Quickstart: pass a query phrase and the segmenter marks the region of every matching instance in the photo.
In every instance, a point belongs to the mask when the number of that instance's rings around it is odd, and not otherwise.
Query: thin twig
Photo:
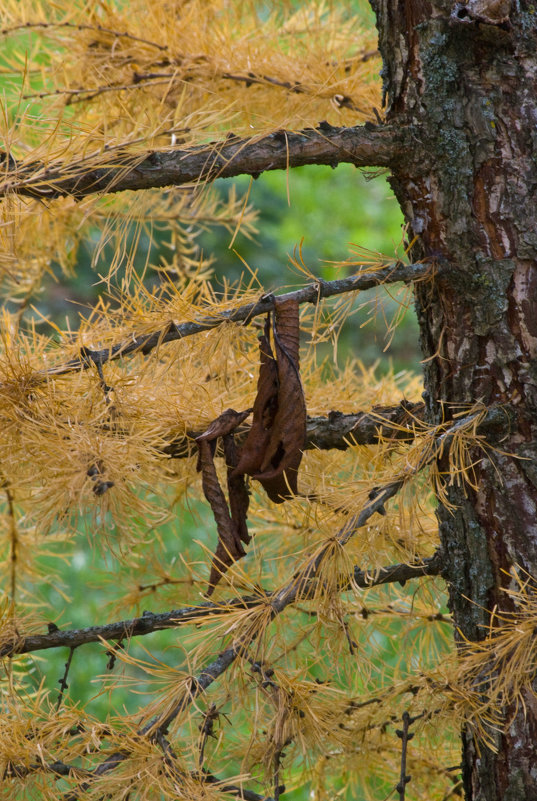
[[[67,88],[27,94],[23,95],[23,99],[43,99],[49,97],[57,97],[67,95],[66,105],[73,105],[76,103],[87,102],[107,93],[129,90],[133,90],[137,91],[146,88],[170,83],[169,79],[160,79],[156,80],[143,82],[137,80],[132,83],[103,85],[92,88]]]
[[[79,629],[53,631],[42,635],[32,635],[8,644],[1,645],[0,657],[17,654],[27,653],[64,646],[73,647],[93,642],[125,639],[179,626],[210,615],[212,617],[228,613],[232,609],[240,608],[247,609],[257,606],[261,601],[260,596],[243,596],[218,604],[208,602],[163,613],[144,612],[141,617],[123,620],[107,624]]]
[[[48,22],[29,22],[5,28],[0,30],[0,34],[5,36],[23,30],[33,30],[40,29],[44,30],[56,28],[60,29],[63,28],[82,31],[88,31],[109,34],[115,38],[121,39],[126,39],[140,43],[146,44],[161,51],[167,50],[169,46],[159,44],[152,41],[135,36],[127,32],[122,31],[118,31],[98,25],[91,25],[87,24],[73,23],[66,21],[52,23]]]
[[[285,743],[282,747],[277,750],[274,756],[274,774],[273,778],[274,796],[275,801],[279,801],[280,795],[285,792],[285,785],[280,783],[280,777],[281,761],[284,755],[283,752],[283,748],[288,743]]]
[[[114,669],[117,658],[117,654],[123,647],[123,640],[120,639],[110,650],[106,652],[107,656],[109,657],[106,665],[106,669],[110,671]]]
[[[157,85],[173,85],[174,80],[182,84],[188,83],[195,86],[198,78],[205,82],[207,75],[203,70],[197,72],[193,69],[182,70],[177,62],[170,61],[169,66],[174,69],[170,72],[134,72],[133,80],[128,83],[104,84],[93,87],[66,88],[22,95],[24,99],[42,99],[46,97],[64,95],[68,96],[67,103],[86,102],[108,92],[143,89]],[[368,114],[369,110],[359,106],[350,96],[334,91],[319,91],[318,87],[306,85],[296,81],[288,81],[250,72],[246,75],[227,72],[211,72],[211,81],[221,80],[242,83],[248,88],[252,85],[285,89],[292,94],[300,94],[313,96],[318,100],[326,100],[332,103],[338,108],[346,108],[359,114]],[[200,88],[204,90],[203,83]],[[379,55],[377,50],[374,55]]]
[[[218,709],[214,703],[212,702],[204,714],[202,723],[199,728],[200,730],[200,735],[198,760],[199,770],[202,771],[203,769],[205,754],[205,748],[209,737],[214,737],[214,722],[219,719],[219,713]]]
[[[403,730],[396,730],[396,735],[402,740],[400,777],[399,782],[396,787],[399,797],[399,801],[405,801],[406,785],[411,781],[411,776],[406,774],[407,762],[407,751],[408,743],[415,735],[409,731],[410,724],[416,719],[410,717],[409,713],[406,710],[402,715],[403,725]]]
[[[67,680],[68,674],[70,669],[75,648],[71,647],[69,651],[68,657],[65,666],[65,670],[63,675],[59,682],[60,691],[59,692],[56,705],[56,712],[60,707],[64,692],[68,688]]]

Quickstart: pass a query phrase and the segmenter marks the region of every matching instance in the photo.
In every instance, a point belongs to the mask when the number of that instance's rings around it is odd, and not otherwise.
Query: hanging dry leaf
[[[239,461],[233,475],[237,476],[241,474],[254,475],[260,471],[266,450],[270,441],[275,416],[277,411],[279,382],[277,363],[272,352],[269,339],[270,331],[270,314],[266,321],[264,334],[259,337],[260,365],[256,396],[253,408],[253,418],[252,425],[240,454]]]
[[[232,432],[250,413],[250,409],[239,413],[229,408],[212,422],[204,433],[196,438],[199,450],[198,468],[202,473],[202,484],[204,493],[212,509],[218,531],[218,542],[210,573],[208,595],[212,594],[216,585],[228,567],[246,554],[241,542],[249,542],[246,520],[249,499],[243,479],[236,477],[230,480],[230,476],[237,461],[237,457]],[[228,487],[230,498],[230,508],[219,482],[214,463],[216,440],[218,436],[223,436],[226,459],[232,460],[228,464]]]
[[[226,568],[245,554],[236,525],[230,515],[228,505],[217,476],[213,458],[213,454],[210,441],[205,440],[198,442],[200,457],[199,461],[201,466],[203,491],[210,504],[216,523],[218,535],[218,543],[210,574],[208,596],[211,594]]]
[[[269,341],[270,314],[268,317],[264,335],[260,337],[260,368],[257,394],[253,409],[253,423],[242,452],[234,475],[244,472],[259,480],[272,501],[280,503],[297,493],[297,478],[306,436],[306,408],[299,368],[299,326],[298,303],[293,300],[282,302],[276,300],[273,333],[276,358],[274,358]]]
[[[247,545],[251,539],[246,522],[250,498],[246,484],[244,474],[235,475],[234,470],[238,461],[238,455],[233,433],[223,436],[224,452],[227,468],[227,482],[231,517],[237,528],[240,540]]]
[[[223,437],[231,432],[241,424],[252,411],[252,408],[239,412],[231,408],[223,412],[220,416],[210,423],[209,427],[200,435],[196,438],[196,442],[216,440],[219,436]]]
[[[299,369],[299,302],[291,300],[283,303],[276,303],[275,321],[273,333],[275,345],[279,384],[277,409],[272,428],[271,437],[261,465],[261,472],[253,477],[260,480],[269,497],[275,502],[280,502],[297,493],[297,484],[298,470],[302,457],[306,435],[306,407]]]

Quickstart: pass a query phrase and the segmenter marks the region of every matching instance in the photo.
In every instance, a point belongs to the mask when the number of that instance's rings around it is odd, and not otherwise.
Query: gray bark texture
[[[455,511],[440,507],[438,513],[451,608],[459,631],[471,641],[484,638],[486,625],[502,625],[493,611],[517,614],[515,602],[504,590],[513,587],[512,568],[537,577],[537,8],[527,1],[471,0],[466,4],[439,0],[373,0],[379,32],[388,125],[403,125],[414,132],[414,145],[392,165],[391,183],[409,225],[409,238],[419,236],[412,257],[436,260],[440,268],[433,285],[416,285],[416,301],[425,365],[425,398],[429,420],[436,422],[479,400],[504,406],[511,423],[492,453],[474,452],[476,488],[446,487]],[[470,727],[463,732],[463,774],[466,799],[473,801],[537,801],[537,702],[529,693],[523,709],[505,708],[504,727],[494,734],[497,753],[479,743]]]

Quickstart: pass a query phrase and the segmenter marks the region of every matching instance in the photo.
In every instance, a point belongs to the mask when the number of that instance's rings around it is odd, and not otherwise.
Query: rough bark
[[[416,286],[416,300],[425,366],[425,398],[429,418],[433,421],[477,400],[502,404],[514,415],[509,434],[498,444],[502,452],[472,454],[481,461],[475,470],[478,490],[446,487],[456,513],[440,507],[438,512],[451,607],[457,626],[467,639],[481,639],[492,609],[517,612],[505,590],[512,584],[512,568],[537,576],[537,235],[535,227],[537,216],[537,16],[531,3],[505,0],[470,0],[469,4],[422,0],[374,0],[383,59],[388,123],[414,129],[414,146],[393,168],[392,185],[410,225],[410,236],[420,237],[413,257],[435,259],[443,265],[432,286]],[[525,709],[506,708],[504,730],[494,733],[497,753],[476,742],[469,726],[463,733],[463,775],[466,798],[475,801],[535,801],[537,797],[537,704],[527,697]]]

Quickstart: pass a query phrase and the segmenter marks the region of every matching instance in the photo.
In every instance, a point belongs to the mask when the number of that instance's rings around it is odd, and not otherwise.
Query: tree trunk
[[[480,640],[493,611],[517,612],[512,598],[504,590],[514,586],[513,568],[537,577],[537,12],[531,3],[505,0],[472,0],[466,5],[439,0],[434,6],[425,0],[373,0],[379,30],[389,124],[411,126],[413,146],[394,167],[391,182],[409,225],[409,238],[419,237],[412,258],[435,259],[439,270],[433,284],[417,285],[416,300],[425,370],[425,397],[430,420],[439,421],[477,401],[504,406],[511,422],[507,434],[498,445],[502,452],[474,452],[476,488],[446,487],[454,512],[439,506],[440,534],[447,558],[446,575],[455,623],[466,639]],[[496,752],[479,743],[469,725],[463,733],[463,772],[466,797],[474,801],[528,801],[537,799],[537,700],[528,694],[525,709],[506,708],[503,730],[494,734]]]

